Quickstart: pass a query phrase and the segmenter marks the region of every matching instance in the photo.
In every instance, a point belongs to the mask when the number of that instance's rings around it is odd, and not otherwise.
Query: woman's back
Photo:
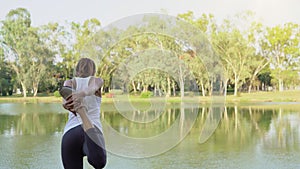
[[[83,103],[87,108],[87,114],[89,118],[96,127],[100,129],[101,132],[102,130],[102,126],[100,120],[100,113],[101,97],[97,96],[94,94],[92,95],[83,97]],[[91,83],[95,83],[96,82],[94,77],[88,76],[90,77],[83,78],[79,77],[75,77],[73,82],[72,86],[74,86],[76,92],[77,91],[84,90],[88,88]],[[82,124],[82,120],[81,120],[80,116],[76,116],[71,112],[69,112],[69,119],[66,125],[64,132],[66,132],[72,128]]]

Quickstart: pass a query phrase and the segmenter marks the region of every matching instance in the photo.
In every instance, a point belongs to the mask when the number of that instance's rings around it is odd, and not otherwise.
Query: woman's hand
[[[73,102],[77,103],[81,103],[83,100],[83,99],[86,95],[84,91],[77,91],[79,92],[74,92],[68,97],[67,98],[67,99],[71,98],[73,101]]]
[[[78,91],[80,92],[75,92],[71,94],[71,95],[66,98],[67,99],[67,103],[66,101],[68,107],[72,107],[72,110],[76,112],[78,108],[85,106],[83,104],[83,99],[86,95],[84,91]]]
[[[77,115],[73,105],[73,101],[71,97],[68,97],[66,101],[64,102],[62,106],[67,110],[68,110],[74,114],[76,117]]]

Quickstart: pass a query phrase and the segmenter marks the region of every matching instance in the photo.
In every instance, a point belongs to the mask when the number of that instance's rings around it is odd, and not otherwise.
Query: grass
[[[6,96],[4,97],[0,97],[0,103],[17,102],[35,103],[57,103],[55,102],[59,103],[62,102],[62,99],[57,97],[51,96],[44,96],[30,97],[30,96],[25,98],[20,96]]]
[[[226,99],[230,102],[300,102],[300,90],[296,90],[294,91],[273,92],[264,92],[246,93],[240,93],[242,94],[238,97],[232,96],[228,96]]]
[[[238,96],[230,95],[226,97],[226,103],[246,103],[269,102],[300,102],[300,89],[295,91],[272,92],[264,92],[246,93],[242,93]],[[61,103],[62,101],[61,97],[50,96],[46,96],[30,97],[24,98],[21,96],[6,96],[4,97],[0,97],[0,103],[9,102],[19,102],[40,103],[38,102],[47,103]],[[129,95],[131,96],[122,95],[122,96],[115,98],[108,98],[104,96],[102,100],[103,103],[111,103],[115,101],[122,101],[129,98],[130,102],[137,105],[142,104],[146,104],[150,102],[149,98],[141,98],[138,96]],[[203,97],[195,96],[193,97],[185,97],[185,101],[192,102],[199,102],[204,103],[212,101],[212,97]],[[159,98],[150,98],[154,101],[166,101],[170,103],[174,103],[181,102],[181,98],[179,97]],[[214,97],[214,102],[218,99],[222,100],[225,97]]]

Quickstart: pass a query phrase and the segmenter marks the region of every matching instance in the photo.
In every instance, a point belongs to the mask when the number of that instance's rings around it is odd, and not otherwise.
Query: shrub
[[[59,92],[60,91],[56,91],[52,94],[56,97],[61,97],[61,96]]]
[[[149,91],[145,92],[142,92],[140,96],[142,98],[149,98],[154,95],[153,94],[153,93]]]

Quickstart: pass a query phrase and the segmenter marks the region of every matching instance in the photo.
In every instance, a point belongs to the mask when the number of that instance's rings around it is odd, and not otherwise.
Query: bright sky
[[[82,22],[86,19],[93,18],[97,18],[102,24],[104,26],[124,17],[144,13],[158,13],[163,11],[167,11],[167,14],[176,16],[177,14],[186,12],[190,10],[194,12],[196,16],[200,16],[203,13],[212,13],[219,21],[227,17],[246,10],[250,10],[254,11],[264,24],[271,26],[277,24],[282,24],[288,22],[292,22],[300,24],[300,0],[84,0],[51,0],[47,1],[37,0],[0,0],[0,20],[4,20],[6,14],[12,9],[20,7],[28,9],[31,14],[33,26],[45,24],[49,22],[56,22],[63,23],[66,21],[75,21]]]

